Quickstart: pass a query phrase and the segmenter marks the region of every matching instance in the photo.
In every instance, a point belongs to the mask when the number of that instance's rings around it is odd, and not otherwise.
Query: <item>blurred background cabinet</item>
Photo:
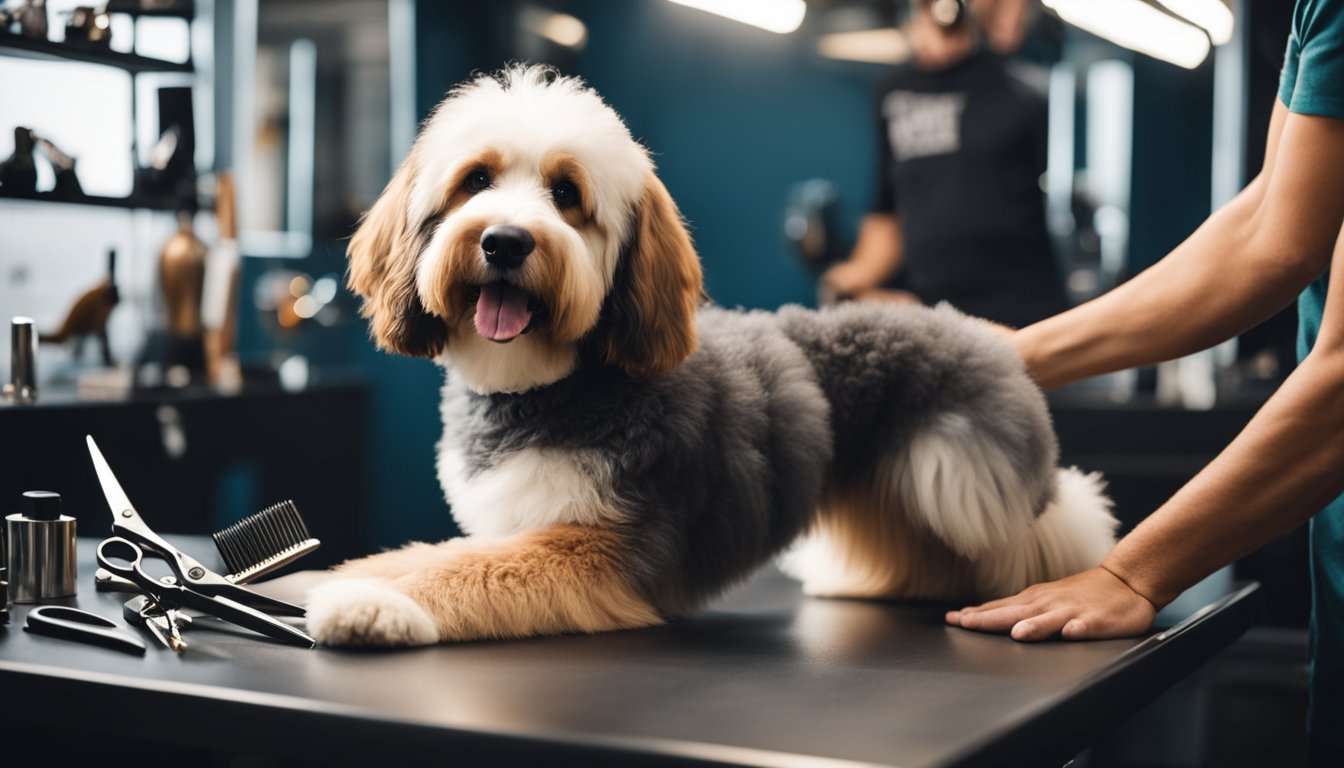
[[[297,394],[259,385],[228,396],[198,390],[152,393],[116,403],[84,402],[52,395],[33,407],[0,407],[0,512],[16,512],[21,492],[40,488],[63,494],[66,512],[77,517],[80,536],[103,536],[108,534],[111,513],[97,481],[84,438],[92,434],[137,508],[155,529],[164,533],[211,533],[283,499],[294,499],[311,532],[323,545],[295,567],[316,568],[367,552],[364,471],[366,456],[364,427],[368,396],[365,385],[353,382],[318,385]]]

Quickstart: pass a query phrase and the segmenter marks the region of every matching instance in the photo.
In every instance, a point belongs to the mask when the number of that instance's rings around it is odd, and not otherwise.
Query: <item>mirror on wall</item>
[[[253,40],[240,39],[236,46],[235,148],[239,170],[241,238],[244,254],[256,257],[319,258],[331,251],[387,181],[393,117],[389,32],[391,5],[387,0],[253,0]],[[246,21],[246,3],[239,3],[241,20]]]

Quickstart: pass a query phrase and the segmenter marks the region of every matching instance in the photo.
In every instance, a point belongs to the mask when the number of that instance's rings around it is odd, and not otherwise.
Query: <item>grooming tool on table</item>
[[[187,644],[180,634],[180,627],[191,623],[191,617],[175,609],[164,609],[145,596],[141,595],[128,600],[123,607],[123,616],[129,623],[144,627],[162,647],[181,653],[187,648]]]
[[[35,603],[54,598],[70,597],[76,594],[76,519],[61,513],[61,498],[59,494],[47,491],[29,491],[24,493],[22,511],[5,517],[8,572],[12,599],[19,603]]]
[[[101,542],[97,549],[97,560],[100,566],[117,575],[135,582],[144,592],[146,597],[166,612],[185,608],[195,610],[286,643],[312,647],[315,643],[306,633],[266,614],[223,596],[204,594],[184,585],[192,582],[180,569],[176,559],[127,539],[114,536]],[[168,585],[145,572],[144,561],[147,556],[165,560],[176,573],[180,584]]]
[[[239,585],[212,571],[159,536],[146,524],[132,504],[91,436],[87,436],[87,443],[101,485],[113,514],[112,535],[123,537],[154,551],[172,566],[176,580],[176,585],[203,595],[221,597],[277,615],[302,616],[306,613],[302,607],[262,595]]]
[[[146,650],[144,643],[132,635],[119,629],[113,621],[82,610],[65,606],[43,605],[28,612],[24,630],[28,632],[97,645],[143,656]]]
[[[310,536],[294,502],[288,500],[271,506],[211,535],[229,571],[222,577],[235,584],[248,584],[284,566],[317,549],[321,542]],[[110,572],[100,569],[95,573],[95,582],[99,591],[120,590],[138,591],[134,584],[112,576]]]
[[[320,541],[310,536],[294,502],[286,499],[211,536],[229,571],[225,578],[237,584],[249,583],[317,549],[320,545]]]
[[[247,605],[277,615],[302,616],[306,613],[302,607],[265,596],[229,581],[179,550],[154,532],[142,519],[131,503],[93,439],[90,435],[87,440],[90,453],[101,485],[113,514],[112,532],[152,551],[168,562],[174,572],[176,585],[150,579],[151,583],[159,587],[180,588],[198,595],[221,598],[233,604]]]

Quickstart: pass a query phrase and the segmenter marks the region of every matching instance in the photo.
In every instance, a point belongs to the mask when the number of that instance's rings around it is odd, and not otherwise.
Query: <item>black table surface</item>
[[[1254,621],[1256,584],[1235,588],[1144,638],[1101,642],[1028,644],[947,627],[941,621],[944,605],[812,599],[776,571],[766,570],[695,616],[649,630],[452,645],[395,651],[306,650],[282,645],[201,618],[184,633],[191,647],[181,656],[151,646],[144,658],[21,631],[28,606],[15,606],[9,625],[0,629],[0,720],[70,728],[79,733],[133,734],[144,740],[229,752],[301,758],[329,763],[425,764],[492,764],[857,766],[1059,765],[1229,644]],[[93,590],[93,540],[80,540],[79,596],[63,601],[119,620],[124,595]],[[272,583],[271,593],[292,598],[310,574],[298,573]],[[196,556],[212,554],[204,537],[168,537]]]

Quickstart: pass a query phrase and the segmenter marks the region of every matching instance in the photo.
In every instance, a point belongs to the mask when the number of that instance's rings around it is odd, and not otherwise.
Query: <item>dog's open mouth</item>
[[[528,332],[545,316],[544,307],[537,297],[516,286],[502,280],[479,286],[474,321],[477,331],[485,338],[498,343],[507,343]]]

